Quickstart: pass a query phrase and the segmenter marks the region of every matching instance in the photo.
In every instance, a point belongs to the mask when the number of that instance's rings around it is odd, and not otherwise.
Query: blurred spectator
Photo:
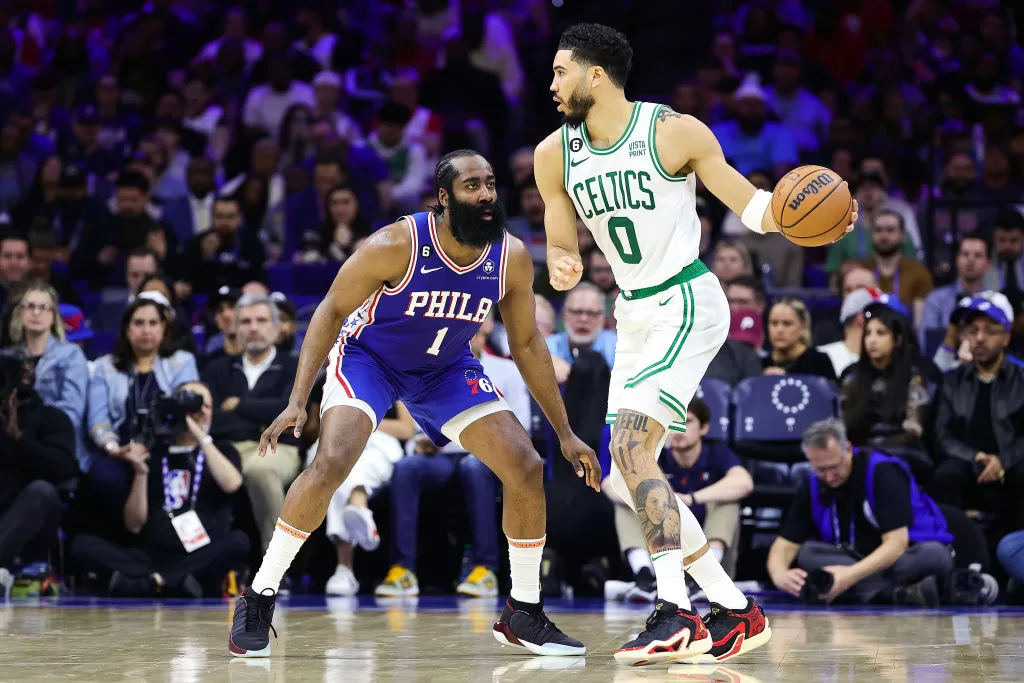
[[[165,307],[169,313],[171,321],[169,332],[174,349],[185,351],[197,356],[197,349],[190,325],[187,313],[176,297],[173,283],[166,277],[158,273],[150,276],[145,279],[139,289],[138,297],[154,301]]]
[[[947,271],[954,256],[949,246],[954,240],[977,232],[994,212],[989,209],[974,207],[969,204],[985,198],[977,182],[977,167],[971,155],[965,152],[956,152],[951,154],[946,162],[940,186],[936,193],[938,198],[949,201],[935,208],[932,222],[933,244],[937,244],[934,256],[938,265]],[[954,209],[948,206],[952,202],[955,208],[956,225],[953,224]],[[966,202],[963,206],[956,204],[956,199]]]
[[[841,377],[846,369],[857,362],[860,357],[862,347],[865,322],[863,312],[866,307],[888,296],[876,289],[860,288],[844,296],[839,316],[839,320],[843,331],[842,338],[838,341],[818,346],[818,350],[827,355],[832,362],[837,377]]]
[[[931,275],[926,268],[912,257],[905,254],[905,246],[908,242],[901,214],[888,209],[882,209],[876,213],[871,231],[873,254],[862,263],[865,267],[874,270],[880,289],[895,296],[912,306],[914,326],[919,326],[924,308],[925,298],[933,289]]]
[[[852,445],[859,447],[870,447],[906,461],[916,479],[929,481],[932,468],[931,456],[925,450],[922,440],[930,397],[925,377],[916,366],[912,331],[906,317],[883,303],[870,303],[864,310],[863,340],[859,359],[846,370],[842,379],[841,411]]]
[[[1013,203],[1024,201],[1024,184],[1010,176],[1011,167],[1009,154],[1004,145],[1000,144],[990,144],[986,146],[981,179],[982,190],[987,200],[996,204]]]
[[[125,259],[125,279],[126,289],[111,292],[109,298],[104,298],[94,317],[94,327],[100,331],[117,333],[120,329],[124,311],[135,299],[143,282],[159,271],[157,255],[145,247],[140,247],[130,252]]]
[[[243,115],[243,123],[256,134],[261,133],[276,135],[281,127],[281,123],[287,110],[295,104],[303,104],[313,109],[316,103],[313,88],[308,84],[293,78],[292,68],[287,59],[281,56],[273,55],[267,58],[268,83],[254,86],[245,100]]]
[[[764,89],[767,104],[777,114],[788,130],[803,158],[811,157],[816,154],[828,137],[828,132],[831,121],[831,113],[821,100],[802,86],[801,77],[801,59],[798,52],[791,50],[780,50],[775,57],[773,85]]]
[[[78,166],[88,177],[108,179],[119,172],[127,155],[125,147],[120,145],[112,148],[102,146],[100,135],[101,130],[99,115],[94,105],[86,104],[75,109],[70,128],[59,133],[57,141],[57,149],[64,163]]]
[[[183,114],[182,121],[184,145],[194,157],[206,156],[218,163],[224,159],[230,139],[230,131],[228,127],[228,113],[225,108],[216,102],[216,93],[205,79],[197,75],[189,79],[183,90]]]
[[[234,357],[240,355],[243,350],[242,340],[238,338],[235,311],[236,303],[242,295],[239,290],[225,285],[219,288],[210,298],[208,302],[208,309],[212,312],[217,333],[207,340],[204,350],[204,364],[208,364],[221,357],[226,356]]]
[[[89,372],[86,357],[78,346],[65,340],[64,324],[59,314],[57,294],[52,287],[40,282],[28,284],[17,299],[10,325],[10,340],[12,345],[23,350],[28,362],[34,365],[34,389],[39,399],[47,405],[58,409],[67,416],[73,428],[75,453],[82,472],[88,471],[93,456],[85,448],[84,429],[86,400],[88,392]]]
[[[286,111],[282,119],[278,136],[278,140],[281,152],[280,167],[283,171],[291,167],[303,167],[314,157],[314,145],[312,139],[312,127],[314,115],[312,108],[303,103],[291,105]]]
[[[865,603],[912,604],[922,606],[937,606],[940,594],[947,595],[954,564],[948,544],[954,539],[942,509],[920,489],[913,476],[902,462],[877,451],[852,448],[841,422],[832,419],[814,424],[803,435],[803,449],[814,471],[797,492],[778,536],[768,554],[768,571],[776,587],[811,604],[829,603],[837,599]]]
[[[596,285],[584,282],[578,285],[567,295],[561,316],[566,330],[545,339],[555,364],[556,377],[561,385],[567,380],[572,364],[581,350],[593,350],[601,354],[610,369],[613,366],[617,336],[614,330],[603,330],[605,310],[605,296]]]
[[[57,293],[61,301],[81,305],[81,297],[79,289],[67,274],[66,268],[57,268],[55,265],[65,254],[52,231],[41,221],[36,221],[27,233],[30,250],[30,269],[28,273],[29,278],[42,281],[52,286]]]
[[[510,165],[513,183],[516,187],[530,177],[534,175],[534,147],[522,147],[511,154]]]
[[[364,43],[361,59],[354,62],[344,73],[344,81],[349,110],[358,119],[365,120],[386,98],[394,78],[393,62],[391,46],[386,40],[375,40]]]
[[[983,280],[990,266],[990,248],[987,240],[980,235],[972,235],[964,238],[961,242],[957,253],[956,266],[957,279],[954,283],[937,288],[926,297],[920,322],[917,327],[919,343],[922,349],[927,348],[926,337],[930,331],[947,329],[952,313],[962,298],[976,295],[983,287]]]
[[[167,308],[149,299],[136,298],[125,310],[117,339],[112,353],[99,357],[94,361],[89,382],[86,423],[92,442],[100,451],[88,472],[99,515],[116,519],[128,492],[133,463],[147,451],[143,443],[150,407],[157,396],[171,394],[176,386],[198,379],[195,358],[187,352],[174,350],[169,332],[170,316]]]
[[[212,203],[212,228],[193,237],[185,247],[185,260],[188,279],[195,293],[211,294],[224,286],[239,287],[252,280],[264,281],[267,277],[264,248],[255,230],[243,224],[240,202],[232,196],[219,196]]]
[[[314,3],[307,3],[298,10],[295,19],[295,26],[302,36],[293,43],[293,50],[304,53],[315,60],[324,69],[334,68],[333,56],[339,37],[327,30],[325,13],[324,9]]]
[[[738,171],[746,175],[757,169],[770,169],[775,177],[781,177],[799,163],[800,157],[797,147],[785,126],[779,123],[767,120],[767,106],[766,97],[756,74],[748,74],[733,96],[736,106],[736,119],[713,125],[712,129],[720,143],[726,158]]]
[[[887,210],[884,205],[887,198],[886,178],[875,172],[861,174],[856,181],[854,197],[858,202],[859,218],[854,230],[843,237],[837,242],[828,247],[825,267],[827,272],[835,273],[841,264],[850,260],[861,261],[870,257],[873,252],[871,238],[876,218]],[[911,259],[917,256],[912,240],[903,239],[900,245],[900,252]],[[890,211],[900,218],[903,226],[901,213]]]
[[[296,333],[296,317],[297,311],[294,303],[282,292],[274,292],[269,294],[270,299],[277,305],[279,316],[279,329],[278,336],[275,341],[275,346],[280,354],[287,356],[298,356],[301,345]],[[246,293],[253,289],[254,284],[262,286],[262,283],[249,283],[242,289]]]
[[[31,159],[20,143],[20,132],[13,122],[9,121],[0,128],[0,208],[10,212],[17,203],[28,195],[32,186],[32,180],[37,170],[37,162]]]
[[[326,535],[335,547],[337,555],[337,568],[325,586],[325,594],[348,596],[357,594],[360,584],[353,573],[353,549],[355,544],[371,553],[380,545],[380,536],[368,502],[379,489],[390,484],[395,464],[403,457],[402,442],[412,438],[416,431],[416,423],[403,404],[397,401],[371,435],[362,453],[343,483],[332,496],[326,518]],[[307,451],[306,461],[310,464],[315,456],[319,439]],[[319,401],[317,401],[314,413],[319,414]]]
[[[436,162],[441,150],[444,123],[439,115],[421,104],[420,87],[420,76],[415,73],[404,73],[394,78],[391,88],[391,97],[394,101],[407,107],[412,112],[411,119],[404,128],[403,139],[409,143],[417,143],[423,146],[428,156],[428,162],[432,167]],[[532,146],[530,152],[530,171],[532,174]]]
[[[49,562],[49,552],[57,542],[60,516],[62,506],[57,487],[79,475],[75,455],[75,437],[71,422],[62,411],[43,402],[33,388],[35,381],[33,363],[24,362],[14,355],[6,354],[0,358],[0,373],[3,377],[4,389],[0,402],[0,528],[0,568],[12,568],[16,559],[20,559],[23,566],[36,561]]]
[[[587,280],[595,285],[608,297],[614,299],[618,292],[618,288],[610,265],[604,254],[598,249],[594,247],[586,258],[584,274]],[[606,312],[610,313],[611,303],[607,303]]]
[[[855,177],[868,176],[877,176],[883,184],[884,198],[882,208],[895,211],[902,217],[904,228],[907,238],[911,241],[915,251],[915,256],[920,260],[924,254],[921,233],[914,207],[906,200],[896,195],[893,189],[885,160],[880,156],[869,155],[861,158],[858,171]]]
[[[537,187],[535,178],[532,173],[517,185],[518,203],[522,215],[513,216],[508,222],[508,231],[524,240],[529,241],[531,234],[544,234],[544,202]]]
[[[761,374],[763,367],[758,351],[763,345],[763,327],[761,320],[765,305],[764,291],[759,282],[751,276],[741,276],[728,282],[725,288],[732,315],[729,337],[712,360],[704,377],[721,379],[733,387],[745,378]]]
[[[328,262],[343,263],[353,253],[359,242],[371,233],[369,222],[362,213],[359,200],[352,185],[343,183],[332,188],[327,195],[327,216],[320,224],[317,230],[309,230],[303,235],[302,250],[296,254],[296,259],[301,263]]]
[[[931,488],[932,495],[938,501],[963,509],[967,506],[996,510],[1001,515],[1000,524],[1018,530],[1024,525],[1024,410],[1024,367],[1009,361],[1005,352],[1009,339],[1010,322],[1007,310],[978,295],[961,304],[956,311],[962,334],[970,345],[971,362],[953,370],[945,375],[937,407],[936,428],[937,466]]]
[[[1001,212],[996,218],[994,233],[995,258],[992,264],[998,278],[998,288],[1008,297],[1016,315],[1024,313],[1024,260],[1024,216],[1016,209],[1008,209]]]
[[[730,315],[730,328],[727,340],[739,343],[750,348],[756,355],[760,367],[759,374],[763,369],[763,358],[765,354],[765,338],[764,323],[762,318],[763,314],[749,308],[732,308]],[[741,368],[734,368],[733,371],[739,370]]]
[[[722,283],[728,283],[742,276],[754,276],[754,270],[750,252],[742,242],[727,240],[723,239],[716,244],[712,255],[711,272],[715,274]]]
[[[469,54],[470,61],[476,68],[493,73],[499,77],[506,97],[512,101],[518,100],[523,93],[523,70],[516,49],[515,39],[510,28],[502,16],[495,12],[488,12],[487,3],[482,0],[462,0],[459,4],[460,11],[456,18],[456,23],[442,37],[446,40],[460,40],[464,42]]]
[[[687,505],[702,526],[712,553],[731,577],[735,574],[740,525],[739,502],[753,491],[753,480],[736,455],[725,444],[703,440],[709,431],[712,417],[710,410],[702,399],[694,397],[687,406],[686,433],[671,433],[658,462],[681,505]],[[655,579],[649,551],[637,516],[617,495],[611,486],[606,485],[601,488],[615,505],[615,525],[620,547],[639,589],[647,600],[653,602],[655,598]]]
[[[243,532],[231,529],[232,495],[242,484],[238,454],[228,442],[216,442],[209,436],[213,407],[209,388],[195,381],[181,385],[176,391],[197,394],[202,398],[202,409],[186,416],[186,429],[176,436],[173,444],[155,444],[152,450],[140,446],[130,460],[133,473],[130,493],[123,509],[124,524],[135,542],[128,548],[96,536],[81,534],[74,539],[71,549],[72,557],[82,569],[96,573],[106,584],[111,597],[164,596],[196,598],[219,595],[225,575],[243,560],[249,549],[249,541]]]
[[[821,376],[836,382],[836,376],[831,361],[827,355],[811,347],[811,316],[803,301],[792,297],[785,297],[778,300],[769,310],[769,339],[772,347],[769,355],[764,358],[764,374],[770,375],[796,374]]]
[[[377,129],[369,135],[367,141],[381,159],[387,164],[391,183],[391,197],[396,204],[395,210],[399,212],[415,211],[425,187],[429,187],[433,177],[433,168],[428,164],[426,152],[420,144],[407,142],[404,137],[404,130],[411,118],[412,112],[405,106],[393,101],[386,101],[377,112]]]
[[[31,268],[29,244],[26,238],[0,223],[0,307],[11,294],[13,288],[25,278]]]
[[[206,44],[196,56],[195,61],[207,60],[213,62],[217,61],[221,47],[226,41],[240,41],[243,48],[244,59],[247,65],[254,65],[263,55],[263,46],[259,41],[248,38],[249,34],[245,10],[241,7],[231,7],[225,12],[223,22],[223,31],[221,36]]]
[[[118,178],[116,193],[107,213],[86,224],[81,243],[72,255],[69,270],[74,276],[86,280],[91,288],[98,289],[104,286],[123,286],[120,276],[122,270],[118,265],[124,262],[125,255],[136,249],[145,246],[152,250],[164,271],[173,274],[178,265],[177,238],[173,231],[165,224],[154,219],[150,212],[150,182],[138,171],[125,170]]]
[[[204,367],[203,376],[211,391],[214,403],[214,420],[213,433],[220,439],[231,442],[238,452],[247,490],[264,550],[269,542],[284,500],[285,489],[298,474],[300,463],[296,438],[289,433],[283,434],[273,457],[261,457],[257,452],[261,431],[284,409],[297,366],[295,357],[278,355],[275,345],[279,329],[279,316],[277,306],[269,297],[261,295],[246,295],[237,301],[235,312],[237,333],[244,349],[241,357],[223,357],[209,363]]]
[[[545,340],[556,333],[556,315],[554,309],[549,301],[539,294],[535,294],[535,318],[537,327],[542,336]]]
[[[315,99],[315,115],[324,118],[331,123],[339,138],[350,145],[363,143],[363,135],[359,124],[345,112],[340,98],[343,92],[341,76],[334,71],[320,71],[313,80]]]
[[[5,26],[0,29],[0,92],[3,96],[0,100],[0,117],[5,119],[10,112],[14,108],[27,97],[31,81],[32,71],[16,59],[17,53],[17,46],[13,35],[10,29]]]
[[[733,212],[729,212],[722,221],[721,234],[732,243],[738,243],[746,247],[752,256],[757,258],[760,264],[770,266],[773,285],[780,287],[800,287],[803,279],[804,249],[786,239],[778,239],[779,235],[761,235],[747,229],[740,221],[740,217]],[[772,190],[771,175],[765,170],[755,170],[748,174],[748,179],[756,188],[768,191]],[[723,278],[722,283],[730,280]]]

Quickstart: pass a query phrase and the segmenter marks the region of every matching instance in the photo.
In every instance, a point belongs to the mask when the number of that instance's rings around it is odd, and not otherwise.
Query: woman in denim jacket
[[[14,304],[9,329],[12,344],[23,348],[30,358],[36,358],[35,389],[44,403],[62,411],[70,418],[76,434],[76,453],[82,472],[88,471],[93,455],[85,449],[84,427],[89,374],[86,357],[78,346],[65,340],[64,326],[58,312],[57,294],[51,286],[42,282],[28,284]]]
[[[145,446],[138,442],[145,413],[155,396],[170,394],[183,383],[199,380],[194,355],[184,351],[174,351],[169,331],[170,319],[168,309],[153,300],[140,296],[124,312],[112,353],[96,359],[89,385],[87,422],[90,439],[100,453],[90,470],[90,480],[97,504],[119,516],[127,496],[132,469],[131,461],[139,459],[148,460],[149,454]]]

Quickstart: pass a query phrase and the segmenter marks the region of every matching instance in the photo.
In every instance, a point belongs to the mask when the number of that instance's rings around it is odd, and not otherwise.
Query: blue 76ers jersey
[[[440,247],[433,213],[424,212],[403,218],[412,233],[412,253],[408,268],[402,280],[393,288],[383,285],[346,319],[330,361],[335,362],[352,346],[369,353],[391,371],[408,374],[427,374],[471,356],[468,344],[489,312],[504,295],[509,236],[504,232],[500,240],[489,245],[475,262],[464,267],[458,266]]]

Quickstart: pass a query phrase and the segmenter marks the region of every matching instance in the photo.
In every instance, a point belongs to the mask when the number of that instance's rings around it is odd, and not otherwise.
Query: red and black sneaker
[[[710,603],[711,612],[703,619],[713,639],[714,643],[710,651],[694,659],[695,663],[715,661],[720,662],[753,650],[767,643],[771,639],[772,633],[768,620],[763,610],[754,599],[748,597],[744,610],[730,610],[717,603]]]
[[[627,643],[617,650],[614,655],[616,660],[636,666],[681,660],[697,656],[709,651],[713,643],[712,637],[704,623],[696,612],[679,608],[675,603],[659,600],[653,612],[646,622],[646,629],[633,640]]]
[[[543,602],[534,604],[521,602],[509,597],[501,617],[493,624],[492,633],[497,641],[502,644],[522,647],[535,655],[569,656],[586,654],[586,648],[581,642],[565,634],[547,617],[543,610]]]

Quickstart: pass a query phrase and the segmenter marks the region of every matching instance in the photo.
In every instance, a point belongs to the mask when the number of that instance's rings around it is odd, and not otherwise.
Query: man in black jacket
[[[296,357],[278,354],[274,345],[279,331],[279,310],[269,296],[252,294],[241,296],[235,308],[237,334],[244,350],[241,356],[220,358],[207,365],[203,373],[204,380],[210,387],[214,401],[213,437],[233,443],[240,455],[242,471],[264,547],[269,543],[284,500],[285,489],[298,474],[300,464],[297,441],[291,434],[283,435],[274,456],[261,457],[256,454],[260,434],[286,406],[297,368]]]
[[[1000,511],[1005,515],[1000,521],[1012,529],[1020,529],[1024,523],[1024,368],[1009,359],[1005,353],[1010,337],[1010,311],[981,295],[964,301],[953,314],[961,326],[961,335],[968,340],[973,362],[946,373],[936,412],[936,446],[940,460],[931,485],[932,496],[937,502],[950,504],[963,509],[965,505]]]
[[[56,541],[61,504],[56,486],[79,475],[75,451],[75,437],[71,421],[61,410],[45,405],[33,389],[35,374],[33,365],[13,356],[0,356],[0,452],[0,568],[9,567],[16,558],[26,561],[46,560],[48,552]]]
[[[194,292],[211,295],[223,286],[239,288],[252,280],[266,282],[265,255],[264,247],[254,229],[244,226],[241,208],[238,199],[234,197],[220,196],[215,199],[212,209],[212,229],[196,234],[187,244],[185,250],[185,261],[188,274]]]

